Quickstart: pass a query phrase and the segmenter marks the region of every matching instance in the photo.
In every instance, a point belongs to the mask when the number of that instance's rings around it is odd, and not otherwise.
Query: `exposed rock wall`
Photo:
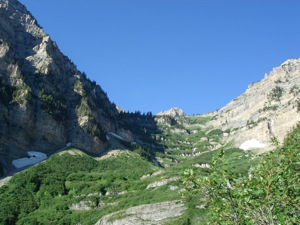
[[[172,108],[168,110],[157,113],[157,116],[166,116],[177,117],[181,117],[186,116],[186,115],[183,110],[177,107],[173,107],[175,108]]]
[[[143,205],[132,207],[128,209],[109,214],[100,219],[95,225],[124,225],[122,224],[133,225],[139,224],[148,225],[157,225],[166,223],[171,221],[176,217],[181,215],[187,208],[181,203],[176,203],[176,201],[170,201],[168,202],[164,202],[152,204]]]
[[[13,168],[10,162],[14,159],[26,156],[26,150],[36,150],[47,153],[51,153],[63,147],[68,143],[90,152],[99,153],[109,147],[105,137],[107,132],[120,132],[120,136],[125,135],[125,139],[132,140],[133,135],[128,131],[118,126],[116,119],[118,112],[115,105],[110,102],[106,94],[99,85],[87,79],[85,74],[78,71],[76,67],[66,56],[62,54],[57,46],[38,24],[33,17],[18,0],[0,0],[0,132],[0,162],[6,171]]]
[[[292,59],[286,61],[278,67],[274,68],[270,73],[265,75],[265,78],[258,82],[249,85],[245,93],[233,100],[223,108],[211,114],[214,118],[209,124],[217,127],[221,127],[224,131],[230,129],[230,135],[223,138],[227,141],[233,140],[238,147],[244,142],[251,139],[255,139],[262,143],[267,144],[267,148],[271,148],[270,143],[270,139],[274,137],[278,138],[281,143],[285,136],[300,120],[300,59]]]

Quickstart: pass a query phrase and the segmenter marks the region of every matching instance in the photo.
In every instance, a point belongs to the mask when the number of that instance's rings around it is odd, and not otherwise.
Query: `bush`
[[[223,131],[220,129],[213,129],[215,130],[211,130],[210,133],[209,131],[207,135],[210,136],[219,136],[223,134]]]
[[[79,117],[87,116],[93,118],[92,110],[91,109],[89,105],[88,104],[88,99],[86,97],[82,97],[80,102],[77,106],[76,109],[78,118]]]
[[[21,104],[25,101],[30,101],[32,96],[32,92],[31,88],[27,85],[25,83],[25,85],[18,87],[13,91],[12,100],[14,102],[20,103]]]
[[[206,177],[197,178],[192,169],[185,172],[185,178],[184,183],[185,189],[191,192],[200,192],[204,198],[203,202],[210,211],[210,224],[300,224],[300,212],[299,208],[300,202],[300,188],[299,184],[300,176],[300,165],[299,161],[300,155],[300,124],[296,129],[286,137],[283,147],[275,150],[264,155],[259,164],[252,172],[246,175],[239,174],[231,169],[230,164],[224,157],[224,151],[221,151],[218,157],[214,158],[211,164],[211,173]]]
[[[38,94],[39,99],[42,101],[42,106],[41,106],[44,111],[45,112],[52,116],[53,116],[54,119],[58,121],[62,121],[67,117],[67,113],[68,113],[66,104],[61,100],[56,99],[51,95],[46,93],[45,89],[41,89]]]
[[[278,86],[276,86],[276,87],[272,89],[270,93],[268,94],[268,98],[271,102],[272,100],[276,101],[280,101],[280,99],[282,96],[284,91],[283,88],[282,88]]]

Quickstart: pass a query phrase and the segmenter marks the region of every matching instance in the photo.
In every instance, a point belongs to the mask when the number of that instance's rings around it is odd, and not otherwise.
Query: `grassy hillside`
[[[114,155],[103,159],[95,159],[78,150],[70,150],[53,156],[46,161],[14,176],[7,185],[3,186],[0,190],[1,201],[0,206],[0,220],[2,224],[46,224],[52,222],[56,224],[93,224],[104,215],[134,206],[172,200],[180,200],[181,178],[185,169],[190,168],[194,165],[209,162],[211,157],[218,152],[196,157],[176,166],[164,169],[158,168],[135,153],[128,151],[118,152]],[[188,209],[181,217],[172,224],[181,224],[189,219],[205,217],[206,212],[195,207],[197,202],[196,197],[186,203]],[[227,151],[227,158],[235,162],[237,158],[244,157],[248,159],[242,151],[232,149]],[[209,173],[209,168],[194,168],[200,175]],[[167,183],[157,187],[153,184],[159,181],[166,181]],[[175,191],[169,188],[175,186]],[[81,206],[76,209],[76,204]],[[238,166],[233,163],[233,167]]]
[[[80,222],[87,224],[94,222],[106,213],[128,206],[140,203],[137,201],[127,201],[135,190],[140,190],[144,189],[146,184],[140,181],[140,177],[146,173],[153,173],[156,168],[150,163],[144,160],[136,154],[127,152],[99,161],[77,150],[73,151],[69,151],[64,154],[60,154],[52,156],[45,162],[35,166],[13,177],[10,181],[8,185],[1,188],[0,221],[4,224],[13,224],[18,221],[19,224],[42,224],[52,221],[56,224],[73,224]],[[71,206],[80,202],[85,202],[90,210],[69,210]],[[121,201],[119,195],[120,191],[124,193]],[[138,201],[148,201],[146,199]]]
[[[110,222],[127,216],[122,210],[141,205],[171,201],[183,202],[186,208],[181,216],[170,219],[165,224],[179,225],[186,224],[205,224],[213,217],[211,207],[205,207],[208,203],[203,204],[204,195],[197,186],[197,182],[188,187],[189,192],[183,192],[187,189],[185,171],[192,169],[194,175],[188,179],[196,179],[218,174],[223,174],[225,161],[226,168],[233,180],[248,177],[249,168],[267,162],[274,162],[274,157],[278,157],[277,151],[270,155],[263,157],[255,155],[255,152],[245,151],[229,146],[222,146],[218,139],[224,132],[220,130],[206,127],[204,123],[210,119],[198,116],[194,117],[177,118],[171,125],[167,125],[169,118],[164,118],[165,122],[158,125],[160,132],[151,133],[148,125],[148,135],[157,140],[159,144],[164,146],[165,154],[161,152],[156,152],[156,157],[165,168],[155,166],[146,154],[147,150],[139,148],[130,151],[126,150],[113,151],[101,158],[93,157],[77,149],[70,149],[52,156],[46,161],[16,175],[5,185],[0,188],[0,224],[94,224],[102,217],[111,213],[119,212],[110,217]],[[299,126],[293,133],[289,135],[283,149],[289,149],[299,156],[298,150],[300,130]],[[295,162],[290,176],[299,170],[299,163]],[[222,162],[215,164],[220,152],[224,153]],[[205,138],[211,147],[207,148],[200,144]],[[269,163],[269,171],[273,164]],[[292,179],[299,179],[298,175]],[[278,163],[273,165],[279,167]],[[290,162],[287,158],[285,162]]]
[[[300,154],[299,150],[300,144],[300,123],[294,131],[288,134],[284,142],[283,146],[261,156],[257,165],[252,165],[252,169],[247,173],[240,173],[235,170],[226,156],[226,152],[221,151],[219,155],[213,158],[211,170],[208,175],[205,176],[192,170],[186,170],[184,179],[185,191],[185,196],[196,193],[202,195],[201,203],[207,208],[209,215],[209,224],[273,224],[300,224],[300,190],[299,186],[300,176]],[[279,144],[275,140],[273,144]]]

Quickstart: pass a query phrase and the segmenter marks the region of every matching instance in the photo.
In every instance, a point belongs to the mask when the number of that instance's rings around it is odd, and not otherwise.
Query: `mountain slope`
[[[183,110],[177,107],[176,107],[169,109],[170,110],[160,112],[155,115],[162,116],[167,116],[178,117],[182,117],[186,115]]]
[[[1,126],[0,133],[0,164],[5,173],[13,168],[11,160],[26,156],[28,150],[35,150],[46,153],[52,153],[66,146],[68,143],[72,145],[90,152],[99,153],[108,148],[109,144],[106,138],[106,133],[113,132],[121,136],[127,141],[133,141],[133,133],[124,129],[115,122],[119,114],[115,105],[110,102],[106,94],[99,85],[87,79],[86,75],[77,70],[76,66],[65,56],[61,53],[56,44],[41,28],[33,17],[19,1],[13,0],[8,1],[0,0],[0,122]]]
[[[246,140],[255,140],[263,146],[263,151],[268,150],[269,139],[275,137],[281,141],[289,129],[297,123],[300,114],[299,59],[289,60],[274,70],[261,81],[251,85],[245,93],[218,111],[206,115],[186,116],[182,110],[175,108],[153,117],[152,113],[143,114],[139,112],[127,113],[112,104],[100,86],[86,78],[66,56],[61,53],[55,43],[41,28],[22,4],[15,0],[0,0],[0,175],[14,168],[11,160],[27,156],[27,150],[40,151],[52,156],[43,162],[15,175],[0,188],[0,224],[143,224],[203,224],[208,221],[210,208],[200,203],[206,197],[192,191],[190,198],[182,199],[181,195],[183,170],[192,168],[197,176],[202,177],[213,172],[212,159],[216,157],[222,148],[230,172],[246,178],[251,170],[260,160],[255,151],[245,151],[232,146],[242,147]],[[292,143],[298,143],[299,129],[295,131]],[[195,183],[188,183],[187,188],[195,187]],[[74,148],[62,149],[73,144]],[[299,163],[295,163],[295,172]]]
[[[285,136],[297,123],[300,119],[300,59],[292,59],[287,61],[275,68],[260,81],[249,85],[245,93],[233,100],[224,107],[217,111],[208,115],[213,117],[209,124],[220,128],[227,133],[222,140],[233,141],[237,147],[241,147],[242,144],[250,140],[255,143],[261,143],[260,147],[266,149],[270,149],[270,139],[276,137],[281,143]]]

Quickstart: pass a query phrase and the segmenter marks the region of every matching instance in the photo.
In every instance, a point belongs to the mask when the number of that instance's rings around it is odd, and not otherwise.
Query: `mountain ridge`
[[[178,107],[174,107],[170,109],[165,111],[162,111],[156,114],[158,116],[166,116],[177,117],[181,117],[186,116],[185,112],[181,109]]]
[[[95,153],[101,153],[109,148],[109,143],[105,136],[106,132],[114,132],[131,142],[134,138],[131,131],[123,129],[116,120],[120,116],[115,104],[110,102],[106,94],[99,85],[87,78],[85,73],[80,72],[71,60],[60,52],[59,48],[43,30],[23,4],[16,0],[6,1],[0,0],[0,14],[1,18],[0,25],[0,86],[1,92],[0,109],[2,129],[0,131],[1,154],[0,162],[5,172],[13,168],[10,162],[14,159],[26,156],[28,150],[37,150],[50,154],[70,143],[74,146]]]
[[[249,182],[255,180],[252,176],[253,168],[264,158],[259,154],[272,148],[270,138],[277,145],[281,142],[288,131],[299,121],[300,109],[300,59],[288,60],[272,70],[264,79],[248,86],[247,91],[219,110],[208,114],[188,116],[180,109],[176,107],[157,114],[136,112],[132,113],[127,112],[110,102],[107,95],[96,82],[89,80],[85,73],[79,71],[71,60],[61,52],[56,44],[42,29],[22,4],[15,0],[0,0],[0,177],[26,161],[45,160],[29,168],[23,167],[12,178],[8,177],[0,181],[0,223],[9,224],[168,224],[174,225],[208,223],[211,207],[207,194],[197,193],[198,178],[202,178],[210,174],[214,177],[221,175],[221,186],[215,188],[221,191],[221,201],[226,191],[238,194],[231,184],[240,184],[241,175]],[[287,166],[274,172],[292,175],[294,194],[298,190],[296,184],[298,174],[291,174],[299,168],[296,149],[291,149],[296,163]],[[299,125],[289,142],[292,146],[299,139]],[[224,157],[223,166],[215,160]],[[229,178],[227,171],[238,176]],[[279,177],[279,185],[287,182]],[[289,159],[282,156],[282,160],[289,164]],[[274,180],[273,174],[269,173],[270,182]],[[262,173],[257,179],[264,181]],[[300,199],[294,198],[297,207]],[[298,214],[292,212],[294,221]],[[254,182],[254,188],[262,188]],[[213,180],[218,186],[220,180]],[[275,155],[274,162],[279,163]],[[187,180],[182,174],[188,175]]]
[[[148,148],[162,149],[143,124],[150,122],[152,127],[163,123],[177,124],[176,120],[165,118],[163,116],[178,117],[183,117],[187,115],[182,110],[176,107],[159,113],[155,116],[162,118],[154,120],[152,114],[128,113],[111,103],[106,94],[99,85],[87,78],[86,74],[79,71],[71,60],[61,53],[57,45],[43,30],[24,5],[16,0],[8,1],[0,0],[0,14],[2,18],[0,25],[0,76],[1,100],[0,107],[2,130],[0,130],[1,156],[0,162],[6,172],[14,168],[10,162],[15,159],[26,156],[28,150],[38,150],[50,154],[68,145],[99,154],[113,147],[107,138],[107,134],[113,133],[119,136],[128,143],[137,143]],[[299,80],[300,59],[290,59],[275,68],[260,81],[250,84],[245,93],[230,102],[220,110],[202,115],[206,117],[213,116],[207,126],[223,129],[222,144],[234,142],[235,147],[241,147],[246,142],[252,140],[267,149],[272,149],[270,139],[275,138],[282,142],[285,135],[299,120],[300,103],[299,94]],[[177,128],[178,133],[183,131]]]
[[[238,148],[244,142],[253,138],[265,144],[267,149],[272,149],[270,139],[274,138],[278,139],[281,144],[285,136],[300,120],[299,105],[299,92],[300,72],[300,58],[287,60],[277,67],[276,67],[261,80],[249,85],[246,91],[241,95],[231,101],[225,106],[218,110],[209,114],[214,117],[209,124],[213,126],[220,127],[221,129],[229,131],[224,139],[226,142],[235,141]]]

